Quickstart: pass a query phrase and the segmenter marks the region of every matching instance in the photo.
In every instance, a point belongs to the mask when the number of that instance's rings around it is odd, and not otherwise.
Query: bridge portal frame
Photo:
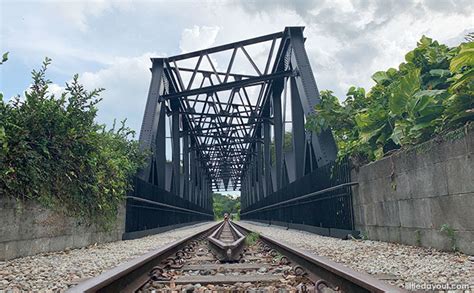
[[[147,164],[138,175],[140,179],[160,189],[165,190],[212,213],[212,190],[231,189],[240,190],[242,207],[249,214],[249,209],[290,184],[323,167],[334,163],[337,155],[337,148],[330,129],[317,133],[306,130],[304,126],[307,116],[315,114],[315,106],[320,103],[320,96],[305,47],[304,27],[286,27],[284,31],[259,37],[165,58],[152,58],[151,81],[139,141],[141,149],[151,151]],[[263,68],[250,56],[248,46],[270,44],[270,49]],[[291,106],[292,122],[292,152],[288,153],[284,148],[287,98]],[[230,51],[231,55],[226,71],[217,71],[211,54]],[[255,73],[251,74],[235,70],[235,61],[238,53],[244,56]],[[166,162],[166,115],[171,116],[170,127],[172,162]],[[258,93],[251,99],[251,87],[258,87]],[[196,61],[192,67],[182,65],[191,60]],[[210,69],[202,69],[202,63],[210,63]]]

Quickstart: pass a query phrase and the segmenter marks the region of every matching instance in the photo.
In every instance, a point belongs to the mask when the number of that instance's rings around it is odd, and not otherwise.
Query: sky
[[[164,57],[280,31],[286,26],[305,26],[306,47],[319,90],[329,89],[342,99],[350,86],[354,85],[369,88],[373,83],[371,76],[374,72],[398,66],[407,52],[415,47],[418,40],[425,35],[452,46],[459,44],[467,33],[474,31],[474,1],[466,0],[320,0],[316,1],[296,0],[253,0],[243,1],[231,0],[197,1],[168,0],[164,1],[100,0],[27,1],[21,0],[0,0],[0,52],[9,51],[9,60],[0,67],[0,90],[7,99],[18,94],[22,95],[31,82],[30,71],[39,68],[44,57],[50,57],[53,61],[47,73],[48,78],[54,82],[50,90],[58,94],[75,73],[79,74],[81,82],[88,88],[105,88],[99,108],[98,121],[111,126],[114,119],[120,120],[127,118],[130,127],[139,132],[150,80],[150,57]],[[225,64],[219,63],[217,70],[225,68]]]

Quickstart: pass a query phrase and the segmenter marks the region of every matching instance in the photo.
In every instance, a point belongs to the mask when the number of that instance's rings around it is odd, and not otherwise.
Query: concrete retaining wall
[[[101,231],[94,226],[88,226],[81,223],[76,219],[64,216],[51,211],[42,207],[38,204],[33,202],[29,202],[20,205],[11,199],[0,197],[0,260],[4,260],[46,252],[63,250],[67,248],[78,248],[97,243],[107,242],[121,240],[125,227],[125,209],[121,208],[119,212],[116,225],[108,232]]]
[[[364,166],[357,170],[353,170],[352,179],[359,182],[358,186],[353,188],[354,213],[356,229],[362,231],[370,239],[402,243],[448,250],[452,247],[452,238],[448,237],[446,233],[440,231],[441,226],[446,224],[455,229],[458,248],[463,252],[469,254],[474,254],[474,163],[473,157],[474,147],[474,132],[472,128],[459,135],[453,135],[451,139],[433,140],[408,151],[400,152],[373,163]]]

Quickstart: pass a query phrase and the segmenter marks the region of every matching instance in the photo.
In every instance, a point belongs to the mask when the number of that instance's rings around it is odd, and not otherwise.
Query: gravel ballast
[[[238,222],[242,225],[251,230],[283,241],[291,245],[302,248],[347,266],[358,271],[369,273],[392,284],[402,287],[409,283],[424,284],[474,284],[474,257],[459,253],[442,252],[438,250],[392,243],[364,240],[344,240],[316,235],[308,232],[295,230],[287,230],[283,227],[273,226],[269,227],[262,224],[250,222]],[[74,249],[60,252],[48,253],[20,258],[0,263],[0,292],[10,290],[14,292],[28,291],[47,292],[63,292],[70,287],[89,278],[96,276],[109,269],[158,247],[183,238],[207,227],[211,227],[214,223],[205,223],[175,230],[139,239],[99,244],[80,249]]]
[[[410,286],[412,284],[436,284],[469,285],[474,289],[474,257],[459,253],[444,252],[434,249],[386,242],[365,240],[344,240],[330,237],[326,237],[303,231],[295,230],[288,230],[284,227],[266,225],[252,222],[243,221],[238,223],[246,228],[259,233],[285,242],[289,244],[309,251],[315,254],[326,257],[334,261],[345,265],[355,270],[373,275],[378,278],[400,287]]]
[[[178,240],[195,233],[205,228],[210,228],[215,222],[208,222],[174,230],[138,239],[105,243],[78,249],[73,249],[65,251],[48,253],[19,258],[4,262],[0,261],[0,292],[11,290],[15,292],[29,291],[44,292],[62,292],[82,281],[95,276],[124,262],[158,247]]]

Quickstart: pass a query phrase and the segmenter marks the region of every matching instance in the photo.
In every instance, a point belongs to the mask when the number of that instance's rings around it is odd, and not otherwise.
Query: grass
[[[255,232],[252,232],[248,234],[247,233],[245,241],[248,246],[252,246],[253,245],[259,240],[260,236],[260,234]]]

